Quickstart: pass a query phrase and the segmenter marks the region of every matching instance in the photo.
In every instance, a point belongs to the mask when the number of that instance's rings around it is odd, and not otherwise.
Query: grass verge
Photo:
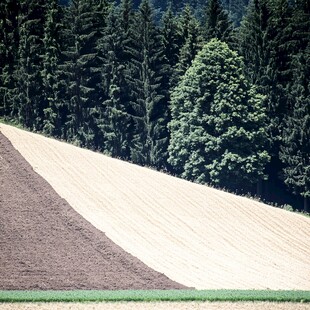
[[[6,291],[2,290],[0,293],[0,302],[104,302],[133,301],[138,302],[169,301],[227,301],[231,302],[248,301],[288,302],[310,302],[310,291],[288,291],[256,290],[136,290],[106,291],[83,290],[71,291]]]

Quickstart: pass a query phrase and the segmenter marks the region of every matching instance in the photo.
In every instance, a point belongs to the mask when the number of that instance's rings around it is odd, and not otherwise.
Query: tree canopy
[[[262,104],[262,98],[248,82],[243,75],[243,64],[240,56],[229,48],[227,44],[214,39],[203,47],[172,94],[171,106],[172,120],[169,125],[171,133],[171,142],[169,148],[169,161],[179,175],[189,180],[242,190],[248,189],[247,185],[257,182],[260,178],[264,178],[264,168],[269,159],[269,155],[264,149],[263,141],[267,138],[264,127],[266,118]]]

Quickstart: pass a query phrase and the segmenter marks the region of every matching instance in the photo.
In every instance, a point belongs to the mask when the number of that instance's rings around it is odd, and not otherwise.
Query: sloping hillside
[[[175,289],[185,287],[172,281],[162,274],[153,270],[118,246],[76,212],[65,200],[61,198],[41,176],[34,172],[29,164],[12,145],[8,139],[0,131],[0,242],[1,246],[0,257],[0,290],[58,290],[95,289],[99,290],[132,289]]]
[[[80,214],[122,248],[137,257],[150,267],[166,275],[171,279],[184,285],[201,289],[231,288],[236,289],[310,289],[310,219],[302,216],[267,206],[258,202],[192,183],[79,148],[5,125],[0,124],[1,131],[39,174],[48,181],[59,195],[65,199]]]

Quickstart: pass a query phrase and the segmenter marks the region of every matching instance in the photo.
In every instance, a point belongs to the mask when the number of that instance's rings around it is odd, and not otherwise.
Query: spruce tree
[[[159,168],[165,166],[166,152],[168,137],[168,133],[166,128],[167,112],[168,107],[167,102],[163,101],[164,96],[161,91],[162,75],[162,66],[164,57],[163,52],[163,44],[162,37],[159,30],[154,23],[153,14],[153,10],[148,0],[143,0],[136,15],[135,30],[133,36],[135,45],[131,51],[132,55],[131,64],[132,78],[131,82],[133,115],[133,119],[135,123],[133,142],[131,149],[131,159],[135,162],[144,165],[154,166]]]
[[[194,15],[198,20],[202,19],[202,18],[204,14],[204,10],[206,2],[205,0],[189,0],[185,2],[187,3],[192,7],[194,14]]]
[[[178,18],[178,22],[181,33],[181,40],[179,44],[181,46],[183,46],[185,43],[189,33],[190,25],[195,23],[194,20],[197,21],[195,17],[194,16],[191,6],[188,4],[187,4],[182,11]]]
[[[176,63],[175,71],[173,77],[173,84],[176,85],[180,79],[191,65],[192,62],[198,52],[202,47],[203,37],[202,39],[201,29],[198,20],[194,16],[191,7],[188,5],[186,5],[180,16],[178,20],[178,24],[180,29],[181,39],[179,42],[179,57],[177,65]]]
[[[247,12],[242,21],[239,30],[239,48],[240,54],[244,57],[245,67],[245,72],[247,77],[251,82],[259,87],[260,91],[267,94],[268,92],[268,86],[270,82],[267,75],[267,69],[269,62],[270,54],[269,41],[270,23],[271,13],[266,0],[253,0],[249,6]],[[264,86],[267,90],[263,90]]]
[[[230,19],[234,24],[236,27],[240,26],[240,23],[242,19],[246,12],[247,7],[249,3],[249,0],[223,0],[222,3],[223,7],[228,13],[228,15]]]
[[[130,6],[128,1],[123,1],[121,9],[112,8],[107,19],[107,24],[104,31],[103,36],[99,41],[98,48],[102,63],[102,82],[101,80],[103,98],[97,123],[100,132],[99,139],[98,148],[108,154],[114,157],[119,157],[124,159],[129,158],[130,122],[129,111],[130,99],[126,73],[127,73],[127,56],[125,48],[127,41],[127,37],[129,29],[127,19],[130,14]]]
[[[12,106],[16,84],[14,77],[14,73],[17,62],[18,40],[18,22],[19,4],[13,0],[8,0],[0,2],[0,117],[13,117],[15,116],[12,110]]]
[[[181,29],[176,17],[172,10],[171,6],[169,6],[162,18],[161,25],[161,32],[163,39],[164,49],[164,53],[166,60],[167,64],[170,68],[168,70],[172,72],[174,68],[178,62],[179,58],[179,52],[180,48],[179,45],[182,39]]]
[[[296,2],[293,8],[293,13],[289,24],[286,29],[287,39],[285,46],[289,56],[289,73],[291,78],[286,87],[286,92],[288,99],[288,104],[289,110],[284,119],[280,151],[280,158],[283,164],[283,178],[285,183],[293,193],[304,197],[304,210],[309,212],[310,180],[310,142],[310,116],[310,56],[310,2],[307,0],[302,0]]]
[[[271,1],[265,0],[255,0],[250,4],[248,12],[244,19],[240,28],[240,50],[246,65],[246,76],[257,86],[259,91],[266,96],[266,100],[265,104],[267,108],[269,140],[271,153],[275,159],[278,157],[280,134],[283,117],[287,114],[288,108],[287,95],[285,88],[290,78],[288,74],[289,64],[289,52],[286,48],[285,44],[287,40],[286,30],[290,16],[290,9],[286,0],[275,0]]]
[[[120,19],[121,27],[123,30],[126,40],[129,40],[129,34],[130,34],[134,16],[132,5],[132,1],[130,0],[122,0],[120,4]]]
[[[290,49],[287,48],[286,44],[290,37],[286,32],[286,29],[289,25],[291,14],[291,8],[287,0],[273,0],[270,5],[270,9],[271,15],[269,27],[270,28],[269,35],[269,39],[270,59],[268,71],[269,78],[272,84],[270,95],[270,101],[271,105],[269,111],[275,114],[271,114],[273,119],[278,118],[279,129],[281,130],[282,122],[285,115],[287,115],[289,108],[287,100],[287,94],[285,89],[291,78],[289,70],[290,58]]]
[[[300,0],[295,2],[292,8],[292,15],[284,31],[285,39],[286,39],[282,47],[287,52],[288,62],[287,60],[288,68],[288,83],[286,83],[286,94],[288,98],[288,108],[291,109],[294,107],[296,98],[294,92],[292,88],[296,88],[296,68],[297,66],[301,67],[298,60],[303,59],[302,55],[307,55],[309,46],[310,38],[310,1],[306,0]]]
[[[65,34],[66,46],[63,54],[65,58],[62,69],[66,77],[66,83],[65,87],[67,91],[65,99],[65,105],[68,111],[67,120],[65,126],[65,133],[67,139],[74,142],[79,145],[83,145],[92,148],[96,148],[96,120],[98,116],[98,111],[97,107],[100,96],[100,90],[98,85],[100,84],[100,66],[96,48],[98,39],[101,37],[108,5],[104,1],[96,0],[87,1],[77,0],[72,0],[71,4],[67,11]]]
[[[176,0],[168,0],[168,3],[166,4],[171,5],[172,10],[175,12],[180,12],[182,9],[184,5],[184,1]]]
[[[163,40],[163,46],[164,50],[163,52],[164,56],[164,60],[162,73],[163,75],[162,80],[162,84],[161,88],[165,97],[164,100],[165,102],[170,103],[170,91],[175,85],[174,76],[175,78],[175,68],[178,63],[179,59],[179,42],[181,41],[181,37],[180,28],[177,22],[177,19],[172,10],[170,5],[169,7],[163,16],[161,28],[161,32]],[[167,122],[171,121],[170,120],[170,112],[167,117]]]
[[[265,105],[268,121],[266,127],[268,134],[268,150],[271,156],[270,164],[266,168],[266,172],[269,176],[269,182],[266,184],[264,198],[270,199],[268,194],[279,190],[281,184],[279,181],[279,175],[282,169],[282,165],[279,159],[279,154],[282,128],[285,115],[289,112],[288,95],[285,87],[290,79],[289,70],[289,52],[286,45],[287,37],[286,29],[290,18],[290,8],[285,0],[253,0],[249,5],[247,13],[242,22],[239,30],[240,44],[240,53],[244,57],[246,77],[255,85],[260,93],[265,95],[264,107]]]
[[[44,115],[44,110],[43,85],[41,73],[43,69],[42,63],[44,30],[45,18],[45,11],[46,5],[45,0],[36,1],[32,0],[20,0],[20,13],[18,19],[18,23],[19,45],[17,54],[18,62],[14,74],[16,82],[16,91],[13,106],[13,113],[16,113],[18,122],[24,126],[33,130],[42,130]]]
[[[60,94],[60,87],[59,85],[61,77],[59,70],[61,55],[61,39],[60,35],[62,26],[61,24],[62,14],[57,0],[51,0],[47,5],[46,16],[44,30],[44,36],[43,41],[44,45],[43,64],[42,76],[43,80],[44,100],[45,102],[44,107],[43,133],[52,136],[62,137],[62,129],[63,121],[62,108]]]
[[[187,34],[186,40],[183,46],[181,47],[180,52],[179,60],[176,69],[178,76],[182,77],[186,70],[191,66],[192,62],[200,49],[201,49],[202,45],[202,38],[200,33],[200,29],[198,21],[194,19],[189,23],[188,32],[188,36]]]
[[[176,81],[176,67],[179,61],[180,51],[179,44],[182,40],[180,28],[177,19],[175,15],[172,11],[171,5],[170,4],[162,18],[161,25],[161,33],[163,41],[163,63],[161,73],[162,73],[161,88],[161,92],[164,97],[162,102],[165,102],[166,113],[165,120],[165,128],[171,120],[170,108],[166,108],[170,105],[171,97],[171,90],[175,87]],[[169,138],[170,136],[166,128],[166,133],[167,137],[165,149],[167,149],[169,144]],[[165,169],[171,170],[170,167],[166,161],[167,157],[165,160]]]
[[[233,43],[233,39],[232,35],[233,29],[233,25],[228,16],[227,12],[223,8],[221,4],[220,0],[209,0],[206,9],[206,23],[204,31],[205,36],[205,40],[208,41],[213,38],[216,38],[222,41],[228,43],[232,48]]]
[[[280,159],[284,165],[283,172],[284,183],[292,190],[294,194],[301,195],[304,199],[304,209],[307,213],[310,211],[308,202],[310,195],[310,73],[310,44],[309,44],[305,54],[299,54],[295,59],[296,64],[294,77],[295,79],[294,85],[291,90],[293,95],[295,96],[295,103],[292,112],[285,119],[283,129],[280,153]]]
[[[172,120],[169,126],[171,133],[171,141],[169,147],[169,161],[177,174],[186,179],[201,183],[210,183],[214,185],[244,192],[251,190],[251,184],[254,184],[264,177],[264,168],[269,159],[269,155],[264,149],[264,142],[266,138],[266,133],[264,128],[265,116],[265,111],[262,105],[262,98],[248,82],[243,75],[243,64],[241,58],[224,43],[213,38],[196,57],[192,65],[187,71],[184,77],[173,91],[171,106]]]

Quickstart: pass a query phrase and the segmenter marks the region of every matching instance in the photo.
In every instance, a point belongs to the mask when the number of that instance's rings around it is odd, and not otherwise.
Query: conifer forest
[[[115,2],[103,0],[0,0],[0,119],[17,124],[28,129],[118,158],[165,172],[197,183],[206,184],[240,194],[257,195],[264,201],[309,211],[310,179],[310,0],[123,0]]]

